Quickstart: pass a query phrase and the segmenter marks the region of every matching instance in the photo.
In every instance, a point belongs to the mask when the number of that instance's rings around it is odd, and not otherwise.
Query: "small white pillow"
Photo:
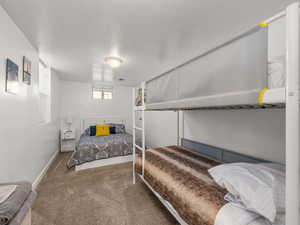
[[[285,181],[286,177],[285,172],[285,166],[279,164],[269,163],[263,163],[265,164],[261,164],[258,166],[262,167],[270,173],[272,174],[273,178],[273,194],[275,205],[276,205],[277,213],[284,213],[285,211],[285,185]]]
[[[284,176],[278,172],[274,172],[274,168],[266,166],[263,164],[238,163],[224,164],[210,169],[209,172],[214,179],[221,187],[226,188],[231,195],[226,199],[244,206],[248,210],[256,213],[268,219],[269,221],[274,222],[276,217],[278,200],[275,186],[281,184],[282,182],[284,187]]]
[[[272,57],[268,64],[268,87],[272,89],[273,88],[280,88],[285,87],[286,73],[286,63],[285,61],[286,59],[284,55],[280,55],[282,56]]]

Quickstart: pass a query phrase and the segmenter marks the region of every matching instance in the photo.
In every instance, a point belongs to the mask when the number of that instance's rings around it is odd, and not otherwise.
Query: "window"
[[[107,100],[108,98],[108,100],[111,99],[112,99],[112,91],[103,91],[103,98]]]
[[[51,122],[51,69],[44,64],[44,63],[40,61],[39,64],[39,107],[41,118],[41,122],[43,123],[47,123]]]
[[[112,87],[93,87],[92,93],[93,99],[98,100],[111,100],[113,96],[113,91]]]
[[[98,88],[93,88],[93,99],[102,99],[102,89]]]

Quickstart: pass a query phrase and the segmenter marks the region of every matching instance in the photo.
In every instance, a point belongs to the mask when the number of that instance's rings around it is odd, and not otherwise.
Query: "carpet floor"
[[[146,186],[140,180],[134,186],[132,183],[132,164],[128,163],[103,167],[76,172],[72,170],[67,170],[66,163],[71,153],[60,153],[39,185],[37,190],[38,196],[32,208],[32,225],[179,225],[176,221]]]

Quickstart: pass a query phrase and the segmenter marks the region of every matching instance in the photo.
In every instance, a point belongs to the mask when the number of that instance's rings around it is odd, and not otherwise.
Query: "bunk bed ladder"
[[[146,85],[144,81],[141,86],[142,92],[142,105],[140,106],[136,106],[136,104],[135,100],[137,95],[136,88],[133,88],[133,119],[132,117],[133,123],[133,184],[137,183],[136,182],[135,164],[136,158],[136,149],[137,149],[142,152],[142,176],[144,179],[144,173],[145,153],[146,146],[145,143],[145,87]],[[139,146],[136,142],[137,140],[136,135],[137,131],[141,132],[142,139],[141,142],[142,146]],[[140,113],[139,117],[141,121],[141,127],[137,126],[136,121],[136,113],[138,112]]]

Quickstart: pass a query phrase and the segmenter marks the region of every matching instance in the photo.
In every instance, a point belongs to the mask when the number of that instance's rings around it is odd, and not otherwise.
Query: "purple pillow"
[[[116,134],[116,127],[111,125],[110,126],[110,134]]]

